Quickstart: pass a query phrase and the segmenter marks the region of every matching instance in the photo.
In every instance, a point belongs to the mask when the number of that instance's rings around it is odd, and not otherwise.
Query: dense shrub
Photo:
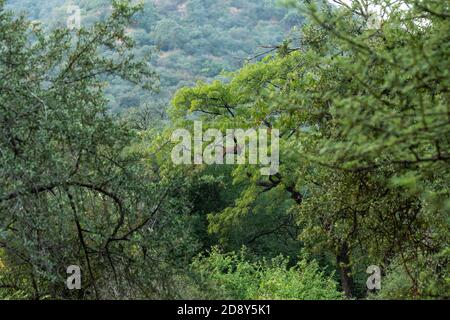
[[[194,270],[200,274],[201,282],[214,289],[216,294],[224,298],[239,299],[265,299],[288,300],[339,299],[343,296],[337,289],[337,285],[332,276],[327,276],[320,269],[316,261],[310,261],[304,257],[293,267],[289,266],[288,259],[281,256],[270,260],[260,260],[255,262],[248,260],[245,248],[237,253],[221,253],[217,248],[213,248],[209,256],[200,256],[193,264]]]

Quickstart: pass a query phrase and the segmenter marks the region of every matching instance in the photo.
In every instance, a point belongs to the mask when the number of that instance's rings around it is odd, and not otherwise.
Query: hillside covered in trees
[[[167,104],[176,90],[181,87],[195,84],[199,80],[210,81],[225,72],[233,71],[243,66],[246,60],[268,50],[260,47],[280,44],[292,28],[301,24],[302,20],[297,13],[276,5],[276,0],[260,1],[230,0],[225,1],[187,0],[146,0],[141,12],[135,15],[125,32],[136,41],[135,55],[150,62],[160,78],[159,93],[149,94],[118,79],[113,79],[110,83],[111,87],[107,92],[111,110],[118,112],[131,108],[152,104],[151,109],[158,109]],[[57,0],[45,1],[23,0],[9,0],[6,6],[18,12],[23,12],[31,19],[42,22],[43,27],[50,29],[65,26],[70,6],[76,5],[80,7],[82,24],[88,26],[106,17],[111,11],[109,0],[83,0],[75,1]]]
[[[112,1],[0,0],[0,299],[309,299],[450,299],[450,0],[281,1],[205,0]],[[268,164],[261,155],[262,143],[259,139],[258,165],[248,161],[224,165],[224,158],[252,158],[238,145],[235,130],[246,131],[250,151],[252,132],[270,132],[271,156],[278,155],[277,170],[261,171]],[[199,122],[212,139],[216,133],[215,148],[181,148],[176,138],[181,129],[190,147]],[[81,8],[81,29],[67,29],[67,6],[75,4]],[[80,266],[83,281],[77,291],[67,287],[67,266]],[[217,132],[233,131],[232,148],[217,143]],[[195,161],[180,165],[173,159],[177,149]],[[198,161],[196,155],[213,151],[215,162]],[[380,284],[372,288],[369,276],[378,269]]]

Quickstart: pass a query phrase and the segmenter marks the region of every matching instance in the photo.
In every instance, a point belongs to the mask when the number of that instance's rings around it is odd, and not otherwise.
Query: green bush
[[[289,267],[287,258],[281,256],[275,259],[252,262],[248,260],[244,249],[237,253],[221,253],[217,248],[213,249],[208,257],[200,256],[193,262],[193,269],[199,275],[202,284],[212,289],[212,295],[222,298],[250,300],[263,299],[288,300],[304,300],[323,299],[327,300],[342,299],[342,294],[337,289],[337,285],[332,276],[326,276],[316,261],[309,261],[303,256],[294,267]]]

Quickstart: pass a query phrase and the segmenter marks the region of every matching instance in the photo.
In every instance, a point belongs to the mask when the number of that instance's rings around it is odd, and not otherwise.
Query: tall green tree
[[[156,77],[146,62],[135,59],[131,51],[134,43],[124,30],[141,6],[130,5],[128,1],[114,1],[112,14],[106,21],[72,32],[62,27],[47,34],[40,30],[40,25],[31,23],[23,17],[17,17],[5,9],[3,0],[0,3],[0,215],[0,295],[40,299],[45,298],[69,298],[159,297],[171,295],[168,283],[171,276],[169,266],[177,264],[176,257],[186,256],[189,249],[179,245],[175,250],[168,245],[172,241],[180,241],[186,237],[186,230],[174,231],[178,222],[176,217],[161,216],[163,211],[169,212],[174,205],[166,202],[171,184],[162,182],[155,172],[144,163],[142,152],[132,146],[138,142],[136,131],[126,124],[115,119],[107,110],[107,101],[103,93],[109,76],[118,76],[137,85],[152,87]],[[82,269],[83,289],[75,293],[68,291],[65,284],[66,268],[71,265],[79,265]],[[159,232],[161,225],[172,230],[172,238]]]
[[[340,274],[342,288],[348,297],[365,295],[365,282],[359,280],[369,265],[380,265],[385,273],[403,274],[405,281],[400,288],[389,287],[385,294],[400,297],[448,297],[449,197],[449,93],[449,1],[354,1],[352,5],[334,6],[325,1],[288,2],[309,17],[310,23],[302,29],[299,43],[279,45],[277,54],[259,63],[247,65],[226,82],[200,83],[195,87],[181,89],[174,98],[173,116],[177,119],[195,116],[212,126],[222,128],[275,128],[281,130],[281,165],[279,173],[268,178],[261,176],[256,166],[239,166],[234,173],[236,180],[250,182],[238,201],[211,220],[211,230],[221,233],[227,223],[231,228],[240,216],[247,214],[264,193],[280,193],[291,199],[291,211],[296,213],[297,221],[302,230],[300,238],[311,252],[334,255],[334,263]],[[374,19],[373,8],[381,11],[376,15],[384,18]]]

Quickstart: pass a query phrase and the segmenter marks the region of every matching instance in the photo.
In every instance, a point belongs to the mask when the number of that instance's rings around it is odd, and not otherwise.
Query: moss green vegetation
[[[133,5],[123,0],[113,1],[111,9],[102,1],[81,2],[88,24],[74,33],[57,24],[46,29],[5,8],[5,0],[0,1],[0,298],[6,299],[231,299],[450,299],[450,0],[354,1],[352,5],[337,5],[337,1],[285,1],[282,8],[269,1],[159,1]],[[173,165],[171,133],[180,127],[190,130],[199,119],[205,128],[280,129],[280,171],[272,176],[261,176],[260,165]],[[83,290],[69,291],[65,284],[68,265],[80,265],[83,271]],[[32,19],[43,19],[52,11],[37,2],[8,1],[8,8],[37,8]],[[381,290],[369,291],[366,285],[368,265],[381,267]],[[272,51],[240,65],[233,62],[235,54],[252,57],[262,43]],[[146,57],[142,52],[159,48],[158,56]],[[48,2],[56,10],[63,8],[62,1]],[[375,5],[378,14],[370,14]]]

